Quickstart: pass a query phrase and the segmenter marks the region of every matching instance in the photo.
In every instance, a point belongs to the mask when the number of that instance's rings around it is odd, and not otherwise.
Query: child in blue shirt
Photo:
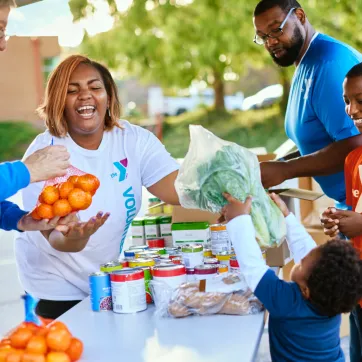
[[[254,227],[250,216],[251,198],[247,198],[244,203],[235,199],[227,193],[223,195],[229,203],[222,210],[222,215],[228,223],[226,227],[235,250],[241,273],[245,276],[247,284],[269,312],[269,330],[270,350],[272,361],[282,362],[287,361],[314,361],[335,362],[345,361],[340,345],[340,336],[341,313],[349,313],[362,297],[362,262],[352,245],[345,241],[334,239],[323,245],[318,246],[279,197],[273,193],[271,197],[280,209],[285,217],[287,228],[287,240],[290,251],[294,258],[295,265],[291,272],[291,283],[280,280],[277,276],[266,264],[256,240]]]

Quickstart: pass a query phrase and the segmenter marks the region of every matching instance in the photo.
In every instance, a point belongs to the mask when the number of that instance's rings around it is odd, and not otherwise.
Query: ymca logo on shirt
[[[115,177],[119,176],[119,182],[120,182],[124,181],[127,177],[127,170],[128,162],[127,158],[122,160],[113,163],[113,164],[115,167],[119,172],[119,173],[116,172],[111,174],[111,178],[115,178]]]

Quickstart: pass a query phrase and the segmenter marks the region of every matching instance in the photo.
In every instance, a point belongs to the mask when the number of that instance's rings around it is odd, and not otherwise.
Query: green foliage
[[[266,147],[268,152],[272,152],[284,142],[287,140],[283,124],[284,121],[278,106],[262,110],[258,110],[243,112],[237,111],[230,113],[211,110],[200,109],[194,112],[186,113],[179,116],[167,118],[164,125],[164,133],[163,142],[170,153],[176,158],[181,158],[185,156],[188,149],[190,140],[188,128],[190,124],[198,124],[208,129],[220,138],[237,143],[247,148],[260,147]]]
[[[27,122],[22,122],[11,121],[7,122],[0,122],[0,162],[9,161],[23,158],[24,153],[29,145],[33,140],[41,131],[33,126]]]
[[[96,59],[106,62],[111,68],[121,70],[125,69],[147,81],[154,81],[166,87],[188,87],[194,79],[204,80],[212,87],[215,83],[215,79],[223,82],[224,75],[231,72],[241,74],[247,60],[245,53],[258,59],[262,53],[262,48],[256,47],[252,41],[253,36],[252,13],[254,6],[253,2],[245,2],[238,0],[197,0],[186,6],[176,5],[182,1],[167,0],[147,1],[155,7],[151,10],[146,10],[146,0],[134,0],[129,10],[125,13],[114,12],[115,25],[113,29],[106,33],[91,38],[87,36],[82,45],[81,51]],[[70,5],[76,19],[82,18],[91,11],[86,0],[71,0]],[[107,0],[114,10],[114,0]]]

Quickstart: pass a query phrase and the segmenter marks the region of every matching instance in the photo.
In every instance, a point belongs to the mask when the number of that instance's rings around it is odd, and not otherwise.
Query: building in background
[[[19,120],[24,121],[28,121],[41,124],[35,110],[41,102],[44,94],[45,83],[48,75],[58,61],[61,51],[57,37],[10,37],[7,50],[0,55],[0,67],[1,71],[0,84],[1,93],[0,98],[0,121]]]

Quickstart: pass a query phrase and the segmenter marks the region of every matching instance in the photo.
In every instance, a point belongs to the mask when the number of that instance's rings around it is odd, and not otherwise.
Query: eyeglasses
[[[267,41],[268,38],[276,39],[283,35],[283,29],[288,19],[294,10],[298,9],[294,7],[295,8],[290,9],[290,10],[284,20],[278,28],[273,30],[269,33],[261,36],[257,34],[255,34],[253,42],[259,45],[264,45]]]

